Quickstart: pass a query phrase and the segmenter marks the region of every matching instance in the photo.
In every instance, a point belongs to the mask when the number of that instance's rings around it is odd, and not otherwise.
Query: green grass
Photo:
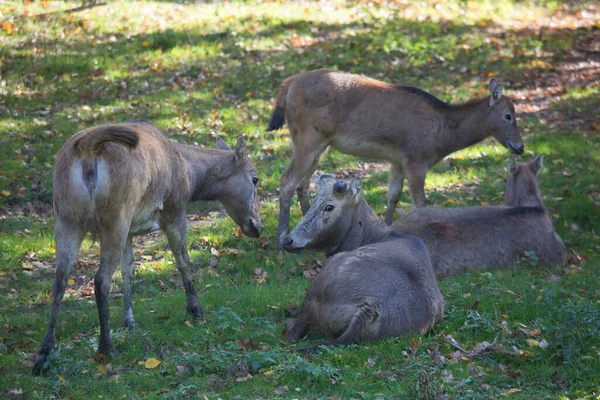
[[[5,2],[0,5],[0,157],[0,395],[4,398],[328,398],[493,398],[505,395],[516,398],[596,398],[600,393],[600,208],[600,163],[598,70],[586,53],[572,53],[597,32],[600,12],[597,5],[539,1],[465,1],[434,2],[401,1],[377,4],[331,1],[314,5],[308,2],[114,2],[77,13],[32,18],[38,14],[80,5],[76,2]],[[422,88],[453,103],[486,94],[489,76],[497,76],[515,98],[526,149],[523,161],[543,152],[546,164],[539,177],[547,208],[572,257],[564,269],[532,267],[526,258],[511,270],[469,274],[440,281],[447,307],[443,322],[426,335],[325,350],[316,355],[300,357],[293,349],[315,343],[287,344],[282,335],[284,320],[298,308],[310,281],[302,273],[324,261],[324,256],[310,253],[279,255],[276,248],[277,186],[291,153],[287,131],[264,132],[280,82],[294,73],[323,67],[349,71]],[[31,377],[30,368],[49,317],[54,255],[51,209],[51,177],[55,154],[69,136],[90,125],[129,119],[148,119],[175,140],[213,146],[217,133],[233,144],[238,135],[247,135],[251,157],[260,171],[264,235],[259,241],[235,235],[235,223],[215,212],[217,204],[191,205],[188,211],[201,214],[203,220],[189,231],[188,240],[196,288],[207,314],[203,322],[191,321],[185,312],[185,295],[165,238],[153,234],[137,240],[134,309],[139,331],[118,331],[122,312],[122,278],[115,273],[110,307],[116,354],[100,364],[94,359],[99,330],[95,302],[89,290],[98,260],[98,246],[86,240],[71,278],[57,326],[57,345],[45,377]],[[491,139],[453,155],[433,168],[425,183],[429,203],[447,207],[502,202],[507,151]],[[365,171],[364,196],[380,215],[385,209],[388,168],[330,151],[318,167],[324,171]],[[508,351],[483,354],[469,362],[453,360],[449,334],[466,351],[485,341],[502,345]],[[252,377],[244,381],[227,376],[231,366],[245,362]],[[152,357],[162,362],[152,370],[141,364]],[[398,207],[411,210],[406,188]],[[210,268],[213,248],[222,253],[215,268]],[[292,209],[292,225],[301,218],[299,207]]]

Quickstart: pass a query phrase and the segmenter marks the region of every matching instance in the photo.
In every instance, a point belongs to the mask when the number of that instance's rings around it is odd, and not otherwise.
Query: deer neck
[[[355,211],[352,216],[351,226],[336,248],[327,255],[331,255],[345,251],[350,251],[363,246],[381,241],[388,236],[390,230],[383,220],[376,215],[364,199],[361,198],[359,203]]]
[[[220,172],[226,171],[231,168],[231,164],[232,152],[223,150],[203,148],[195,146],[182,144],[176,144],[176,147],[184,159],[188,178],[190,183],[190,190],[189,201],[206,201],[219,200],[221,189],[223,185],[219,178]]]
[[[487,99],[479,99],[464,104],[452,106],[445,111],[444,122],[444,133],[442,137],[440,149],[440,154],[442,158],[451,153],[465,148],[482,141],[489,135],[485,122],[489,109]]]

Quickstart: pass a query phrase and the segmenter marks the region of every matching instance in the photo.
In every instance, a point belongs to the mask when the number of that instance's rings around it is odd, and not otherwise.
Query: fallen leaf
[[[373,376],[380,377],[386,377],[392,374],[392,371],[386,370],[380,370],[373,372]]]
[[[157,366],[161,364],[161,361],[155,358],[148,358],[144,364],[144,365],[146,369],[153,369],[157,367]]]
[[[501,392],[501,396],[507,396],[521,393],[522,390],[518,388],[512,388]]]
[[[278,387],[274,389],[274,393],[280,395],[284,394],[288,389],[287,385],[282,387]]]

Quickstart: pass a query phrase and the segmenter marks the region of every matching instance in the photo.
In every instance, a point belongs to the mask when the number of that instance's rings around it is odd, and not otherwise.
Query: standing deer
[[[329,259],[322,271],[312,282],[306,294],[299,317],[286,322],[288,340],[296,340],[305,336],[310,329],[334,338],[331,345],[342,345],[416,333],[425,333],[443,317],[444,302],[426,249],[421,239],[395,232],[379,219],[360,194],[359,180],[355,180],[348,186],[345,181],[335,181],[331,175],[322,175],[318,180],[319,192],[312,207],[292,232],[285,237],[282,247],[289,252],[307,249],[325,251],[334,256]]]
[[[479,206],[452,208],[442,208],[430,207],[414,210],[401,218],[391,227],[403,233],[417,236],[423,240],[428,248],[434,269],[438,277],[453,275],[469,270],[480,270],[492,268],[509,268],[528,251],[534,251],[540,265],[562,266],[566,261],[566,249],[544,208],[537,177],[538,171],[543,167],[543,156],[539,155],[528,163],[518,163],[511,159],[509,163],[509,172],[506,182],[505,194],[506,206]]]
[[[310,180],[324,151],[330,146],[344,153],[361,157],[386,160],[391,163],[385,220],[388,225],[392,223],[394,210],[402,192],[404,177],[407,176],[414,209],[426,206],[424,183],[428,170],[449,154],[472,145],[492,135],[513,153],[522,155],[524,147],[518,130],[515,111],[510,99],[502,95],[502,85],[494,79],[489,80],[490,97],[471,101],[464,104],[451,105],[420,89],[386,83],[359,75],[327,70],[316,70],[295,75],[285,80],[279,92],[267,131],[282,128],[286,117],[293,145],[292,161],[280,180],[280,210],[278,232],[279,246],[288,232],[291,201],[296,189],[304,216],[310,208],[308,191]]]
[[[228,213],[248,236],[259,237],[262,225],[257,206],[256,186],[258,182],[254,165],[247,157],[245,140],[240,136],[233,152],[221,138],[217,139],[218,149],[205,149],[189,145],[175,144],[149,123],[141,122],[128,122],[90,128],[75,135],[66,142],[57,155],[53,179],[53,200],[57,267],[52,292],[52,308],[48,330],[39,347],[38,358],[33,368],[33,374],[40,374],[49,353],[55,346],[55,328],[60,305],[71,269],[75,262],[79,247],[86,233],[90,232],[99,239],[101,252],[99,269],[95,277],[95,292],[100,324],[99,353],[109,355],[113,348],[110,334],[108,301],[112,278],[116,268],[120,264],[124,283],[124,304],[123,327],[135,328],[132,306],[132,287],[134,272],[134,263],[132,251],[132,236],[160,229],[165,232],[183,281],[187,299],[187,311],[194,317],[202,317],[203,311],[194,290],[186,245],[186,206],[190,201],[205,200],[220,200]]]

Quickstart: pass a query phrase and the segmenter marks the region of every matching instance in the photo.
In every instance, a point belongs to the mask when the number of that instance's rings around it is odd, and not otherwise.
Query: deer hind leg
[[[310,327],[310,324],[306,317],[304,319],[302,313],[298,318],[294,319],[294,318],[287,319],[285,323],[287,332],[286,337],[288,341],[292,341],[297,340],[303,338],[307,334]]]
[[[186,244],[187,221],[186,220],[185,211],[182,211],[181,215],[176,217],[175,221],[169,224],[165,228],[165,232],[167,236],[170,248],[175,258],[177,267],[180,271],[186,294],[187,303],[186,308],[187,312],[196,318],[202,318],[204,313],[196,294],[193,284],[192,276],[190,268],[190,262]]]
[[[110,355],[114,348],[110,335],[109,295],[111,290],[112,278],[117,267],[121,262],[121,257],[125,250],[130,224],[128,219],[122,220],[116,222],[114,226],[107,226],[103,227],[101,243],[101,259],[99,269],[95,277],[95,290],[100,326],[100,338],[99,342],[98,353]]]
[[[67,285],[69,275],[75,262],[79,248],[86,232],[81,226],[73,223],[68,223],[57,216],[55,224],[56,266],[56,271],[52,291],[52,307],[48,329],[39,347],[38,354],[38,358],[33,368],[32,373],[37,376],[42,370],[48,355],[55,346],[55,332],[56,324],[61,302]]]
[[[305,176],[302,180],[297,188],[297,193],[301,207],[303,215],[306,215],[310,207],[309,189],[312,176],[316,170],[321,159],[327,148],[325,148],[313,162],[308,172],[306,172]]]
[[[132,330],[136,328],[132,307],[133,280],[135,269],[132,247],[132,237],[130,234],[127,238],[126,245],[121,260],[121,269],[124,285],[123,289],[124,293],[124,311],[122,323],[122,327]]]
[[[413,208],[421,208],[426,207],[426,199],[424,189],[424,185],[426,176],[428,169],[426,165],[412,165],[407,168],[407,179],[408,177],[409,188],[412,200]]]
[[[368,338],[367,332],[369,331],[369,327],[376,322],[379,317],[379,314],[375,306],[365,303],[358,308],[352,317],[347,329],[337,338],[332,341],[330,345],[348,345],[356,342],[362,338]]]
[[[303,184],[308,185],[310,182],[310,175],[317,167],[320,157],[327,147],[329,142],[314,128],[310,128],[301,134],[299,133],[292,134],[292,138],[297,137],[301,135],[303,142],[294,143],[293,157],[290,164],[280,179],[280,211],[278,229],[278,239],[279,247],[281,247],[284,238],[289,232],[289,223],[291,203],[294,193],[303,180],[308,180]],[[308,198],[308,188],[306,191],[302,190],[303,196],[300,200],[304,201],[303,208],[307,211],[310,206]]]
[[[389,188],[387,196],[387,207],[385,216],[385,220],[386,224],[391,225],[393,220],[393,217],[396,205],[400,199],[403,187],[404,180],[405,174],[404,170],[401,165],[397,164],[392,164],[390,169],[389,182]]]

